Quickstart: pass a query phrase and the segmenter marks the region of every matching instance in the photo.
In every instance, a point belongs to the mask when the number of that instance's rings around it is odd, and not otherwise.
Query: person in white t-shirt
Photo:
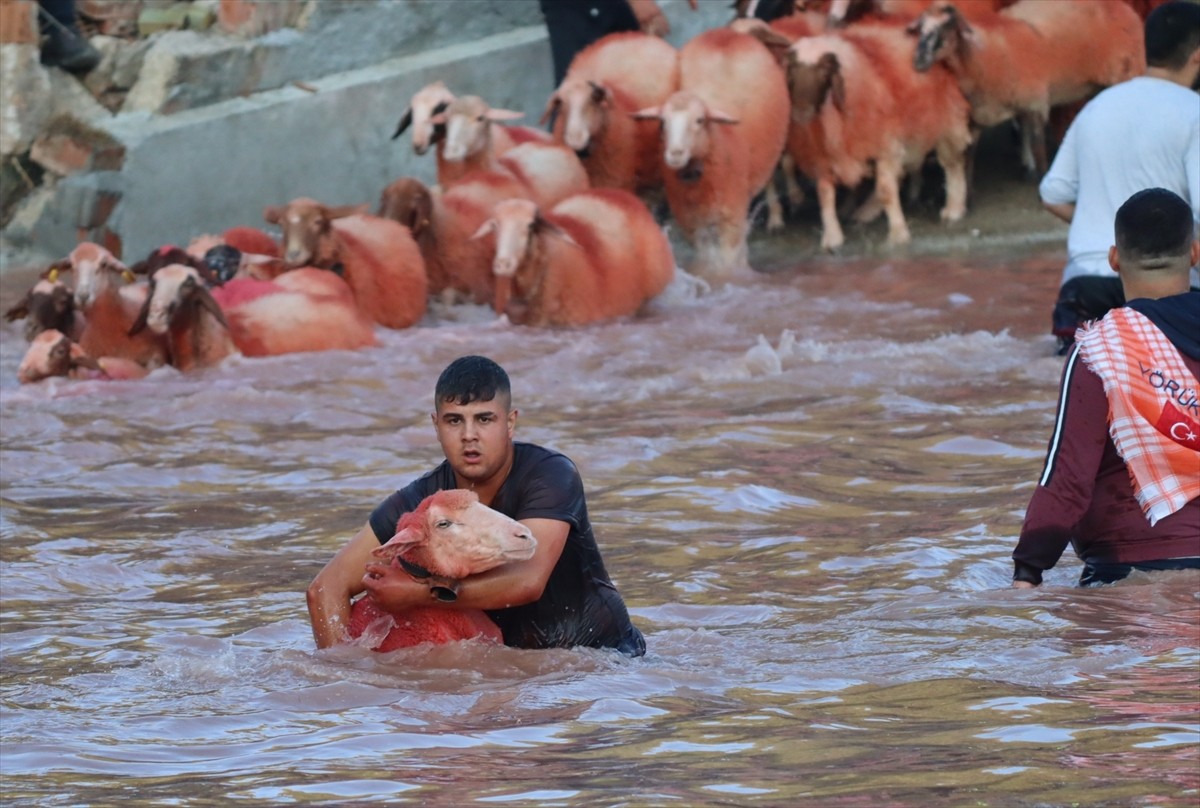
[[[1200,4],[1187,0],[1174,0],[1155,9],[1146,19],[1144,33],[1147,64],[1146,74],[1106,89],[1086,104],[1069,128],[1039,191],[1045,209],[1069,223],[1068,259],[1053,316],[1052,331],[1059,339],[1059,353],[1065,355],[1074,341],[1075,328],[1125,303],[1120,278],[1110,269],[1106,255],[1112,242],[1115,211],[1134,193],[1152,187],[1166,188],[1187,201],[1200,228],[1200,96],[1194,88],[1200,76]],[[1200,287],[1200,276],[1192,269],[1192,287]]]

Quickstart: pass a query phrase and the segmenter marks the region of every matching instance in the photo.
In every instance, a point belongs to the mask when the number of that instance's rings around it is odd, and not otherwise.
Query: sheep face
[[[486,571],[509,561],[526,560],[532,557],[536,548],[536,540],[526,526],[482,504],[473,491],[456,489],[436,493],[422,502],[418,509],[403,516],[397,526],[397,533],[385,544],[373,551],[374,557],[389,562],[400,556],[438,576],[455,579]]]
[[[483,99],[477,96],[466,96],[456,99],[447,106],[445,111],[431,118],[435,124],[441,123],[445,125],[445,139],[441,157],[449,161],[461,161],[489,150],[491,141],[491,124],[498,121],[513,120],[523,117],[523,113],[490,108]]]
[[[425,154],[429,147],[443,138],[445,133],[443,126],[434,123],[432,119],[436,115],[443,112],[455,98],[442,81],[436,81],[424,87],[414,94],[409,107],[400,120],[391,139],[396,139],[411,126],[412,130],[412,144],[414,152],[419,155]]]
[[[838,109],[844,109],[845,89],[837,55],[823,50],[818,38],[798,41],[790,52],[787,72],[789,91],[791,99],[791,118],[794,123],[805,124],[815,116],[827,100],[832,100]]]
[[[601,84],[587,80],[566,78],[556,93],[551,103],[557,102],[560,115],[565,117],[562,131],[563,143],[581,156],[585,156],[593,138],[602,131],[607,121],[607,114],[612,98],[611,92]]]
[[[418,238],[427,231],[431,224],[433,213],[433,200],[429,188],[415,178],[403,177],[389,184],[382,192],[378,211],[380,217],[394,220],[408,227],[414,238]]]
[[[30,289],[22,300],[5,313],[6,320],[10,322],[25,317],[24,334],[27,341],[32,341],[38,334],[51,329],[70,334],[75,325],[75,314],[73,294],[62,282],[57,280],[41,279]]]
[[[145,326],[155,333],[166,334],[170,327],[171,323],[186,301],[190,299],[201,282],[198,273],[193,269],[180,264],[173,264],[162,268],[155,272],[152,278],[150,290],[145,306]]]
[[[74,294],[76,307],[85,309],[119,285],[118,278],[131,282],[132,276],[126,266],[117,259],[106,249],[89,241],[76,246],[69,256],[68,261],[75,278]]]
[[[691,163],[703,161],[709,154],[711,141],[709,127],[714,124],[737,124],[737,119],[710,107],[698,96],[685,90],[675,93],[664,102],[657,116],[660,120],[664,149],[664,161],[668,167],[678,171],[686,168]]]
[[[18,368],[18,381],[23,384],[30,383],[53,376],[66,376],[70,369],[70,340],[58,330],[51,329],[43,331],[32,340]]]
[[[264,219],[267,223],[278,225],[282,232],[283,261],[290,268],[319,264],[324,240],[330,235],[331,222],[336,219],[365,212],[366,205],[352,205],[329,207],[309,198],[301,197],[293,200],[283,207],[269,206],[264,210]]]
[[[914,68],[919,71],[928,71],[936,62],[958,55],[963,46],[971,39],[972,31],[955,7],[948,3],[939,3],[931,6],[908,26],[908,31],[917,35],[918,40],[914,56]]]

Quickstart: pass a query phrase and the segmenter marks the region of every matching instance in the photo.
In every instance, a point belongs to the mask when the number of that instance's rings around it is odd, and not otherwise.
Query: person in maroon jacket
[[[1027,589],[1041,584],[1043,572],[1054,567],[1069,543],[1084,563],[1080,586],[1114,582],[1137,570],[1200,568],[1200,561],[1200,469],[1200,292],[1189,291],[1189,269],[1200,260],[1200,250],[1189,205],[1171,191],[1155,188],[1136,193],[1119,208],[1115,222],[1116,245],[1109,250],[1109,263],[1122,280],[1127,305],[1108,314],[1087,346],[1076,345],[1068,356],[1062,377],[1057,416],[1043,473],[1031,498],[1013,558],[1013,587]],[[1161,347],[1174,371],[1164,371],[1167,365],[1140,358],[1138,338],[1121,336],[1133,329],[1128,322]],[[1136,395],[1153,402],[1151,415],[1123,419]],[[1100,358],[1117,357],[1128,370],[1123,381]],[[1147,463],[1159,469],[1158,478],[1144,470]]]

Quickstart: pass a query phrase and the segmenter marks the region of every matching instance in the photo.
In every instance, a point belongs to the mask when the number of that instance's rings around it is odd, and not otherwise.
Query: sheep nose
[[[508,257],[497,257],[494,262],[493,268],[494,274],[504,277],[510,277],[514,275],[516,271],[516,261]]]
[[[682,168],[687,163],[686,152],[682,149],[670,149],[666,151],[665,160],[669,167],[676,169]]]

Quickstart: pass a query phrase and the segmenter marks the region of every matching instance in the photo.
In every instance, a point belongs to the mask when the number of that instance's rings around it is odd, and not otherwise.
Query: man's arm
[[[306,593],[307,604],[314,637],[318,648],[325,648],[346,641],[349,623],[351,599],[364,589],[362,580],[364,567],[373,558],[371,551],[381,546],[369,522],[335,555],[317,575],[309,586]]]
[[[434,600],[425,584],[415,580],[401,569],[380,563],[367,563],[365,576],[360,566],[360,589],[366,589],[383,610],[396,613],[418,605],[434,605],[449,608],[495,610],[528,604],[540,598],[564,548],[569,531],[569,524],[558,520],[531,518],[522,521],[532,532],[537,542],[534,556],[527,560],[507,563],[486,572],[467,577],[461,583],[456,600],[448,603]]]
[[[1057,204],[1043,201],[1043,207],[1052,214],[1063,221],[1069,224],[1072,220],[1075,212],[1075,207],[1074,203]]]
[[[1074,536],[1078,525],[1090,507],[1096,483],[1096,476],[1107,439],[1107,402],[1100,379],[1085,366],[1077,348],[1071,353],[1064,367],[1056,421],[1042,475],[1029,503],[1018,543],[1012,555],[1014,562],[1014,588],[1027,588],[1041,584],[1043,571],[1053,568]]]

